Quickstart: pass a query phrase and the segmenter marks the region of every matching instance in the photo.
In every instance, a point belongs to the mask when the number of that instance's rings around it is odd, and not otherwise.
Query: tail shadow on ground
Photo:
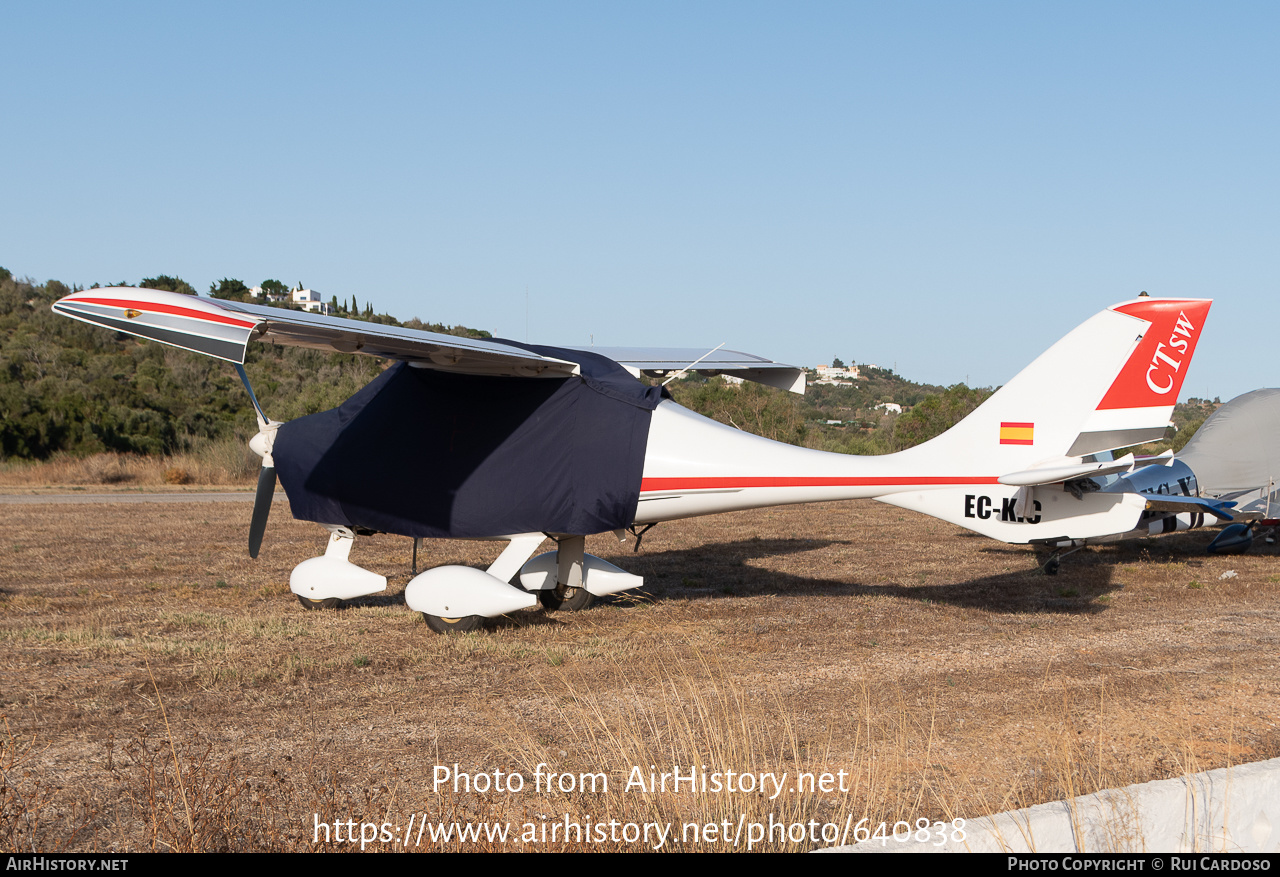
[[[1100,565],[1114,567],[1142,564],[1182,564],[1193,571],[1214,559],[1228,559],[1228,554],[1210,554],[1208,547],[1221,531],[1216,527],[1147,537],[1125,539],[1110,543],[1089,546],[1060,556],[1060,575],[1077,574],[1078,570]],[[1255,537],[1251,546],[1244,554],[1255,557],[1280,557],[1280,546],[1266,543],[1263,538]],[[1053,553],[1050,548],[1036,547],[1037,559],[1042,565]]]
[[[1045,547],[990,542],[975,551],[988,567],[1004,571],[968,578],[965,565],[941,572],[881,560],[871,569],[849,566],[847,577],[831,578],[831,557],[808,563],[796,556],[853,543],[843,540],[803,538],[764,539],[754,538],[687,549],[606,555],[606,559],[646,579],[642,595],[628,593],[597,599],[603,604],[626,605],[639,598],[652,601],[710,599],[768,594],[796,596],[887,596],[905,600],[1011,613],[1088,615],[1104,612],[1108,607],[1100,599],[1119,589],[1114,573],[1121,565],[1180,562],[1194,569],[1207,561],[1206,548],[1216,531],[1194,531],[1087,547],[1063,556],[1059,574],[1047,576],[1042,567],[1053,551]],[[354,606],[403,606],[403,586],[412,577],[407,573],[389,575],[390,592],[352,600]],[[522,626],[570,619],[572,614],[520,613],[520,622],[491,620],[490,625]],[[782,571],[751,562],[780,556],[794,558],[784,566],[797,568],[797,572]],[[1279,554],[1276,548],[1255,545],[1253,553]],[[801,573],[806,565],[815,569],[815,576]],[[984,538],[961,530],[956,536]],[[921,558],[931,549],[920,545]]]
[[[1111,565],[1092,562],[1071,576],[1047,576],[1037,567],[1034,554],[1024,546],[997,545],[987,550],[992,567],[1015,570],[966,579],[964,571],[929,572],[895,569],[889,561],[878,565],[878,570],[850,568],[848,578],[830,578],[828,560],[821,565],[826,575],[805,576],[757,566],[749,561],[810,552],[850,542],[813,539],[753,539],[690,549],[635,556],[627,562],[628,570],[645,577],[645,591],[655,600],[710,599],[758,594],[784,594],[792,596],[882,596],[1001,612],[1093,614],[1106,609],[1096,600],[1115,589]]]
[[[767,568],[749,561],[797,554],[850,543],[842,540],[798,539],[753,539],[612,560],[647,579],[645,589],[655,600],[711,598],[769,593],[796,595],[876,595],[999,612],[1097,614],[1108,608],[1103,598],[1120,589],[1115,573],[1120,567],[1141,564],[1182,564],[1193,570],[1210,560],[1207,547],[1219,531],[1208,529],[1131,539],[1083,548],[1061,557],[1058,575],[1046,575],[1043,567],[1054,551],[1047,547],[998,543],[962,530],[955,535],[982,539],[987,543],[974,552],[998,572],[971,578],[972,563],[942,572],[882,560],[874,570],[850,568],[848,578],[830,578],[830,560],[821,562],[822,573],[811,577]],[[1250,554],[1280,556],[1280,546],[1268,545],[1257,539]],[[917,547],[923,559],[931,547],[923,544]]]

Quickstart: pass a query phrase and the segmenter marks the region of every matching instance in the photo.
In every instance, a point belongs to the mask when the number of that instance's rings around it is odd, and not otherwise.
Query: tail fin
[[[1211,300],[1142,298],[1116,305],[1094,316],[1055,344],[950,431],[903,454],[938,460],[999,475],[1161,438],[1167,426],[1211,304]]]
[[[1209,300],[1155,300],[1145,298],[1108,308],[1068,334],[951,430],[898,456],[920,467],[944,467],[978,476],[970,486],[893,493],[878,497],[882,502],[932,515],[1008,543],[1099,538],[1137,528],[1146,505],[1144,494],[1070,491],[1040,486],[1124,469],[1131,460],[1086,464],[1081,457],[1163,436],[1210,306]]]

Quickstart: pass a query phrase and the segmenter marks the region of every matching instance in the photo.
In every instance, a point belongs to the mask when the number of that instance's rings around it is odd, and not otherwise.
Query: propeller
[[[237,363],[236,368],[255,408],[259,430],[250,440],[249,446],[252,451],[262,458],[262,467],[259,474],[250,525],[248,546],[250,557],[256,559],[260,550],[276,486],[277,476],[272,453],[276,432],[281,423],[269,419],[263,411],[253,391],[243,366]]]
[[[259,553],[275,491],[277,476],[271,451],[278,423],[267,422],[250,441],[250,448],[262,457],[263,462],[258,479],[249,532],[249,553],[251,558],[256,558]]]

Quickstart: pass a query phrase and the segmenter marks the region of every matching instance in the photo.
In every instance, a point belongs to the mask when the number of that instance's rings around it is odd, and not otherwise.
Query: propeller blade
[[[276,480],[276,471],[274,467],[264,465],[260,471],[255,498],[249,534],[249,553],[251,558],[257,559],[265,531],[266,525],[275,490]]]

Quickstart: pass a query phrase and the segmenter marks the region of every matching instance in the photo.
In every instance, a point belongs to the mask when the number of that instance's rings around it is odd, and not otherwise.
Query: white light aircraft
[[[1280,433],[1280,389],[1264,388],[1249,392],[1229,401],[1207,418],[1177,456],[1192,472],[1202,493],[1237,503],[1235,511],[1265,526],[1273,527],[1280,523],[1280,494],[1277,489],[1280,478],[1280,446],[1275,439]]]
[[[1218,522],[1238,521],[1223,528],[1207,546],[1208,553],[1242,553],[1252,546],[1254,527],[1275,528],[1280,522],[1280,448],[1274,439],[1280,432],[1280,389],[1259,389],[1231,400],[1207,418],[1181,452],[1138,461],[1134,470],[1123,475],[1087,480],[1077,485],[1078,489],[1139,492],[1148,495],[1148,510],[1135,530],[1096,539],[1057,543],[1054,548],[1072,550],[1090,542],[1106,542],[1137,536],[1147,536],[1198,528],[1217,517]],[[1187,511],[1188,505],[1199,502],[1199,510]]]
[[[1106,461],[1099,454],[1163,436],[1210,307],[1209,300],[1140,298],[1108,308],[1077,327],[945,434],[899,453],[872,457],[841,455],[781,444],[725,426],[685,409],[635,377],[694,369],[705,374],[730,374],[801,392],[805,376],[799,369],[733,351],[581,350],[474,340],[276,308],[156,291],[120,287],[79,291],[53,304],[59,314],[233,362],[253,399],[261,428],[249,444],[264,459],[250,531],[250,554],[257,556],[278,472],[295,517],[323,524],[332,533],[325,553],[295,567],[290,588],[309,609],[384,591],[386,578],[349,562],[355,534],[372,530],[410,536],[502,539],[509,544],[487,570],[442,565],[414,577],[405,590],[406,603],[438,631],[474,629],[486,618],[534,607],[582,609],[596,596],[638,587],[643,580],[583,551],[585,535],[625,530],[692,516],[785,504],[869,498],[933,515],[1003,541],[1020,543],[1091,539],[1131,531],[1150,513],[1225,513],[1225,507],[1192,497],[1151,496],[1138,489],[1081,490],[1082,480],[1133,472],[1134,460]],[[284,423],[270,421],[254,397],[243,368],[246,346],[255,339],[400,361],[339,408]],[[548,536],[555,550],[533,557]]]

